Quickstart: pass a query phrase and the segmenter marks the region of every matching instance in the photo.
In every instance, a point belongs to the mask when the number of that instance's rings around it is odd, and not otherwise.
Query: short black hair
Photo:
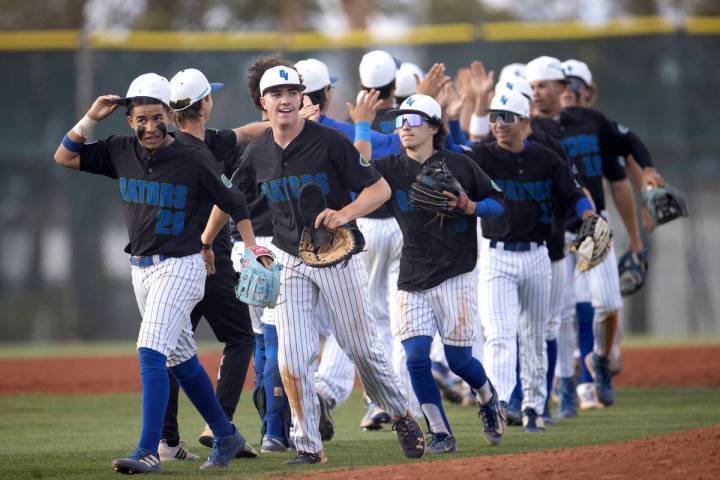
[[[305,93],[310,99],[314,105],[318,105],[320,111],[324,110],[327,103],[327,86],[319,90],[309,93]]]
[[[132,111],[134,106],[152,105],[161,104],[168,113],[170,111],[169,107],[164,103],[156,98],[143,96],[137,96],[130,99],[127,105],[126,116],[132,116]]]
[[[383,100],[390,98],[395,88],[395,78],[391,82],[383,86],[374,88],[380,92],[379,99]],[[361,88],[368,91],[372,89],[363,85]]]

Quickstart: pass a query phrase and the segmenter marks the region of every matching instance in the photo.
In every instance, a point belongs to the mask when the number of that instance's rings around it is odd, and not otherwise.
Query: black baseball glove
[[[426,163],[416,177],[416,181],[411,184],[410,199],[411,203],[414,207],[435,213],[443,217],[446,216],[455,217],[465,212],[468,204],[468,197],[460,183],[452,174],[444,162],[438,162]],[[442,192],[449,192],[458,198],[456,207],[449,206],[450,199]]]
[[[688,210],[684,198],[680,192],[667,184],[663,186],[650,189],[645,191],[643,199],[647,207],[649,214],[658,225],[662,225],[680,217],[688,217]]]
[[[622,296],[628,296],[633,294],[642,288],[646,280],[648,269],[648,260],[646,252],[634,252],[628,251],[620,257],[618,264],[620,285],[621,292]]]

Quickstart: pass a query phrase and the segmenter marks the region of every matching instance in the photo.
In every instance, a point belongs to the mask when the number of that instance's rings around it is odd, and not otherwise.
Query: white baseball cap
[[[386,52],[381,50],[374,50],[364,55],[359,66],[359,73],[362,86],[366,88],[376,88],[385,86],[395,80],[398,66],[393,56]]]
[[[171,94],[170,95],[170,107],[175,111],[180,111],[185,109],[197,102],[209,94],[218,90],[223,87],[224,83],[210,83],[202,72],[194,68],[179,71],[170,81]]]
[[[592,75],[590,70],[587,64],[581,61],[573,59],[569,59],[562,63],[564,71],[566,77],[573,77],[578,78],[584,82],[586,86],[592,86]]]
[[[311,93],[320,90],[337,81],[337,77],[329,75],[328,69],[325,63],[313,58],[298,61],[294,66],[297,71],[302,78],[302,82],[305,86],[304,93]]]
[[[439,103],[432,97],[421,94],[413,94],[403,101],[399,108],[391,110],[388,113],[399,115],[405,113],[416,113],[424,116],[433,121],[440,122],[442,117],[442,110]]]
[[[541,56],[529,62],[525,68],[525,77],[529,82],[538,81],[548,81],[555,80],[564,81],[565,78],[563,66],[559,59],[547,56]]]
[[[514,63],[504,66],[501,70],[498,79],[498,83],[508,79],[524,78],[526,65],[522,63]]]
[[[416,64],[408,62],[403,62],[400,66],[396,73],[396,84],[395,97],[408,97],[416,93],[416,82],[415,75],[421,79],[424,77],[424,72]]]
[[[529,117],[530,103],[527,98],[516,90],[501,90],[495,94],[491,102],[489,111],[509,112],[526,118]]]
[[[166,78],[154,73],[146,73],[135,78],[129,87],[125,97],[129,100],[135,97],[149,97],[159,100],[167,106],[170,104],[171,90],[169,81]]]
[[[298,72],[293,67],[281,66],[276,66],[266,70],[262,76],[259,83],[260,95],[264,95],[268,89],[281,86],[293,86],[299,88],[302,92],[306,86],[302,84]]]
[[[524,77],[519,77],[511,78],[510,77],[506,79],[497,83],[495,87],[495,94],[503,90],[513,90],[517,91],[523,95],[530,99],[532,96],[532,91],[531,87],[529,83]]]

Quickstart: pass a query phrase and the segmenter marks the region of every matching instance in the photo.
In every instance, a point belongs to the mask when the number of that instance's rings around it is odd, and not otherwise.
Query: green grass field
[[[140,427],[140,400],[137,394],[117,395],[73,396],[24,395],[0,397],[0,477],[15,480],[45,478],[81,479],[118,478],[109,465],[113,458],[126,455],[133,450]],[[447,412],[458,441],[459,453],[449,457],[502,454],[559,448],[565,448],[625,440],[667,433],[720,423],[720,389],[625,389],[618,392],[616,406],[603,411],[590,412],[548,428],[546,434],[523,434],[518,427],[511,427],[501,446],[490,448],[483,439],[475,410],[450,405]],[[329,461],[326,465],[290,470],[281,464],[290,454],[264,454],[255,459],[233,461],[227,472],[199,472],[199,462],[177,462],[164,464],[164,473],[175,478],[253,478],[319,469],[327,469],[403,463],[408,462],[402,455],[393,432],[361,432],[357,425],[364,410],[359,393],[354,393],[349,402],[335,410],[336,437],[325,446]],[[193,451],[203,457],[210,451],[196,443],[196,437],[204,423],[184,397],[180,414],[181,432]],[[258,446],[259,421],[250,403],[248,394],[244,394],[239,406],[236,424],[254,446]]]

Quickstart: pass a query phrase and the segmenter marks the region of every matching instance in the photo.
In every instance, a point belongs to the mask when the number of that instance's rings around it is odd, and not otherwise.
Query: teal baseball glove
[[[235,290],[237,298],[245,304],[273,308],[277,303],[280,287],[280,273],[282,266],[276,263],[272,252],[265,247],[256,246],[245,249],[240,272],[240,278]],[[265,267],[258,259],[265,256],[270,258],[274,261],[269,267]]]

